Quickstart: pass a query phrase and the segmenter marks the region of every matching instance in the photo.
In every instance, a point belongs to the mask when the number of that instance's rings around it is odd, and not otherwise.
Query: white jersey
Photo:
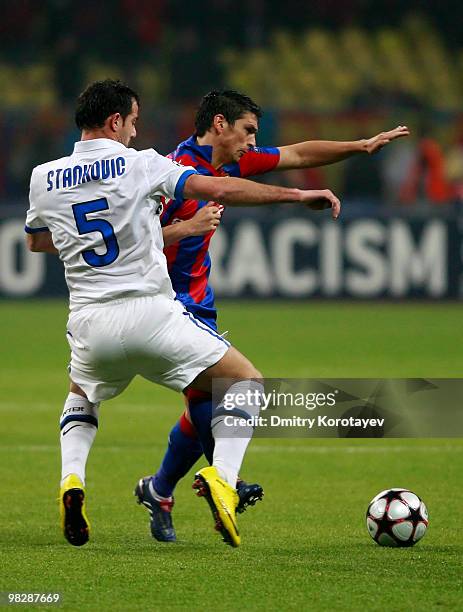
[[[69,289],[71,310],[86,304],[133,296],[163,294],[170,297],[174,296],[163,251],[163,240],[159,217],[161,210],[160,197],[181,198],[186,179],[195,172],[193,168],[181,166],[152,150],[136,151],[110,139],[94,139],[76,143],[72,155],[35,167],[32,173],[30,188],[30,207],[27,214],[26,232],[51,231],[53,242],[65,267],[66,281]]]

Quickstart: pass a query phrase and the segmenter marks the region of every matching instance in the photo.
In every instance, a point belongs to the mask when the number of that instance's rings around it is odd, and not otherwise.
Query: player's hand
[[[215,230],[220,223],[221,217],[221,212],[222,208],[214,202],[210,202],[205,206],[203,207],[189,220],[185,222],[189,224],[189,235],[194,236],[198,236],[203,235]]]
[[[340,213],[341,204],[338,198],[329,190],[309,190],[305,191],[302,191],[302,200],[311,210],[323,210],[328,208],[332,208],[332,215],[333,219],[337,219]]]
[[[407,136],[410,134],[409,128],[406,126],[399,126],[392,130],[386,132],[382,132],[373,137],[364,141],[365,149],[368,154],[372,154],[378,151],[387,144],[395,139]]]

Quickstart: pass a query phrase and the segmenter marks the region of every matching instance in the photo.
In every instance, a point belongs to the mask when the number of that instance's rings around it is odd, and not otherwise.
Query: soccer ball
[[[366,515],[366,522],[368,531],[371,537],[381,546],[400,547],[409,547],[414,545],[425,535],[429,522],[427,509],[423,501],[415,494],[407,489],[399,488],[394,488],[381,492],[373,498],[368,507]]]

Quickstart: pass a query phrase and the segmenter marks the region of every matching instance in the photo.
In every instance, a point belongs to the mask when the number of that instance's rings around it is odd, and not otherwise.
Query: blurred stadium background
[[[142,111],[137,148],[153,146],[165,155],[191,133],[194,110],[201,96],[212,87],[231,86],[252,95],[265,111],[259,136],[261,145],[280,145],[307,139],[355,140],[404,123],[412,129],[412,137],[393,144],[375,157],[359,156],[329,167],[269,175],[264,180],[311,188],[329,187],[341,197],[344,205],[342,222],[334,225],[327,215],[310,215],[300,210],[274,207],[269,213],[228,211],[214,246],[216,263],[213,281],[219,296],[244,297],[457,298],[461,297],[461,229],[458,223],[463,187],[463,43],[459,30],[463,9],[457,2],[445,12],[438,1],[352,0],[313,2],[288,2],[211,0],[186,3],[179,0],[120,0],[96,3],[84,0],[77,5],[69,0],[3,2],[0,29],[2,110],[0,116],[3,139],[0,166],[0,297],[24,297],[66,294],[59,263],[24,250],[22,227],[32,166],[69,152],[79,136],[73,124],[74,98],[94,78],[121,77],[141,92]]]

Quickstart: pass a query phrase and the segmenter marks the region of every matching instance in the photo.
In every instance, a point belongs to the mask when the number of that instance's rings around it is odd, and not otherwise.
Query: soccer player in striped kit
[[[407,126],[401,126],[368,139],[347,142],[325,141],[308,141],[281,147],[256,147],[256,137],[262,112],[259,106],[247,96],[232,90],[211,91],[203,99],[196,115],[194,135],[179,144],[175,151],[168,156],[180,164],[193,167],[199,174],[220,177],[229,176],[241,178],[263,174],[272,171],[315,167],[341,161],[355,154],[373,154],[391,141],[409,134]],[[161,220],[169,273],[175,292],[187,310],[213,330],[217,330],[217,313],[214,302],[214,292],[208,281],[211,263],[208,251],[210,242],[220,220],[224,207],[208,200],[179,199],[165,200]],[[135,490],[140,502],[148,501],[151,517],[151,530],[153,537],[160,541],[176,541],[176,536],[172,521],[173,492],[177,483],[204,453],[207,460],[212,463],[214,443],[211,427],[212,403],[210,394],[190,389],[185,392],[187,408],[170,432],[168,446],[162,464],[154,476],[143,479]],[[237,489],[239,497],[238,512],[255,503],[263,494],[261,487],[238,480]]]

